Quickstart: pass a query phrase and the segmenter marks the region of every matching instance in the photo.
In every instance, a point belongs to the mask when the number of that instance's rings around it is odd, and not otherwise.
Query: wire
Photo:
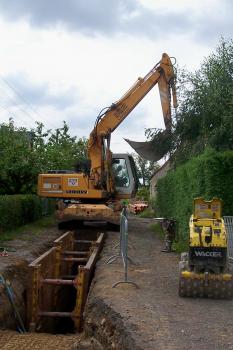
[[[31,108],[31,110],[41,118],[41,116],[39,114],[32,105],[32,104],[27,101],[18,91],[17,89],[4,78],[1,75],[0,77],[5,84],[21,99],[27,106]]]
[[[15,87],[4,78],[1,75],[0,78],[5,85],[13,92],[14,96],[16,96],[22,101],[24,106],[31,109],[41,120],[42,118],[38,112],[35,109],[18,91]],[[35,123],[38,121],[34,117],[31,113],[20,105],[19,104],[17,100],[12,98],[12,96],[11,96],[4,91],[4,92],[17,108]],[[54,128],[54,126],[47,122],[47,123],[50,127]]]
[[[15,117],[15,112],[11,111],[7,106],[0,105],[0,107],[2,110],[6,110],[10,116],[10,118],[14,119]],[[27,122],[24,118],[23,121],[31,128],[33,127],[29,124]],[[22,117],[21,118],[22,120]]]
[[[8,101],[5,98],[5,102],[6,104],[9,101],[14,105],[10,108],[15,107],[16,108],[23,113],[23,115],[27,116],[30,120],[33,120],[33,122],[37,122],[36,121],[30,113],[19,105],[18,101],[15,99],[5,90],[4,92],[3,90],[4,95],[8,97]],[[8,108],[11,106],[6,106],[6,108]]]

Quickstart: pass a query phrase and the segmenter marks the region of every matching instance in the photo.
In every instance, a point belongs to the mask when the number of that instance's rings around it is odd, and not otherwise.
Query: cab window
[[[116,187],[128,187],[130,184],[129,176],[125,159],[114,159],[112,164],[112,168],[115,180],[115,183]]]

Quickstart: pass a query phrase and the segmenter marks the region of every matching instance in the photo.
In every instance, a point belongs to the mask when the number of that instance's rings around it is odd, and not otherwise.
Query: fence
[[[228,256],[229,262],[233,263],[233,216],[224,216],[224,222],[227,234],[227,241],[228,247],[227,245],[228,251]]]
[[[41,198],[41,214],[42,216],[46,216],[52,214],[54,212],[55,208],[55,200],[50,198],[51,199],[47,198]]]
[[[124,283],[133,285],[138,288],[138,285],[134,282],[128,279],[128,261],[131,260],[128,255],[128,223],[127,212],[126,207],[124,207],[121,213],[120,222],[120,239],[119,246],[120,250],[119,254],[117,254],[113,256],[108,259],[107,263],[110,263],[114,261],[119,257],[123,258],[122,259],[124,270],[124,280],[121,280],[115,283],[112,287],[114,288],[120,284]]]

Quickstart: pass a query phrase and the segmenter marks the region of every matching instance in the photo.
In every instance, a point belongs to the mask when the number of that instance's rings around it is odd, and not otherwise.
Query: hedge
[[[36,220],[40,218],[44,212],[44,200],[35,195],[4,195],[0,196],[0,233],[7,230],[11,230],[28,223]],[[53,206],[49,203],[48,209],[48,213],[53,211]]]
[[[197,197],[202,197],[207,200],[217,197],[223,199],[223,215],[233,215],[233,151],[217,152],[212,150],[208,150],[198,157],[194,158],[183,165],[169,171],[166,176],[160,179],[157,187],[158,193],[156,202],[157,204],[158,215],[165,217],[175,218],[178,222],[179,232],[182,241],[187,240],[188,234],[188,226],[189,218],[192,212],[193,199]]]

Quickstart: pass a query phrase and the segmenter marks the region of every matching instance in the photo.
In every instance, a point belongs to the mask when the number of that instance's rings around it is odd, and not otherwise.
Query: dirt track
[[[129,273],[129,278],[138,284],[139,290],[130,285],[121,285],[113,289],[112,285],[123,278],[123,269],[120,259],[110,265],[105,264],[106,258],[114,253],[114,245],[116,241],[116,233],[110,233],[101,260],[98,264],[95,280],[90,294],[86,312],[86,332],[90,335],[94,336],[103,344],[105,349],[153,349],[166,350],[175,349],[184,350],[188,349],[211,350],[228,350],[233,349],[233,301],[178,298],[178,263],[179,257],[176,253],[169,254],[161,253],[162,243],[158,237],[149,229],[151,219],[141,219],[132,217],[129,224],[129,232],[131,247],[129,254],[139,265],[130,264]]]

